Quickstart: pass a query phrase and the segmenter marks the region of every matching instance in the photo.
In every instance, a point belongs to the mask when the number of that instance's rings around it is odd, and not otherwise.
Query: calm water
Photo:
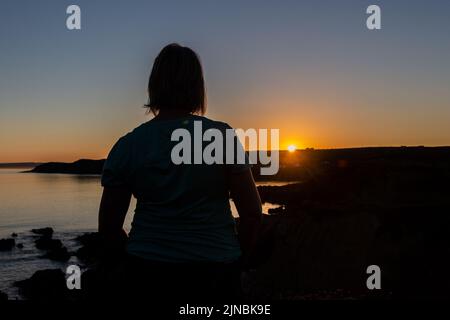
[[[51,226],[60,232],[95,230],[97,226],[97,213],[102,190],[100,183],[100,177],[96,175],[41,174],[35,173],[20,173],[28,167],[20,169],[0,169],[0,237],[7,237],[13,232],[27,231],[32,228]],[[136,201],[133,197],[125,223],[125,230],[129,230]],[[283,185],[287,182],[262,182],[257,185]],[[266,214],[269,208],[276,207],[276,205],[265,203],[263,210]],[[236,210],[232,202],[231,204],[233,215],[237,216]]]
[[[75,250],[77,245],[73,239],[76,235],[89,231],[95,231],[97,227],[97,213],[102,190],[99,176],[54,174],[19,173],[27,168],[14,169],[0,169],[0,238],[10,237],[13,232],[19,234],[15,242],[24,244],[24,249],[15,248],[9,252],[0,252],[0,290],[8,293],[10,298],[18,297],[17,290],[11,287],[14,281],[27,278],[38,270],[48,268],[63,268],[70,263],[78,263],[74,257],[67,263],[61,263],[39,258],[43,253],[34,248],[34,238],[29,229],[51,226],[55,231],[54,237],[62,240],[65,246],[71,251]],[[125,229],[129,231],[136,200],[133,198],[125,223]],[[287,182],[264,182],[259,185],[283,185]],[[265,204],[263,209],[266,213],[269,208],[278,206],[273,204]],[[232,203],[233,215],[237,215],[236,209]]]

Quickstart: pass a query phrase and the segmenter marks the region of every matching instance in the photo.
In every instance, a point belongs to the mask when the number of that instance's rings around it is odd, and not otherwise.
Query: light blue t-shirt
[[[137,199],[137,203],[127,246],[127,251],[133,255],[154,261],[179,262],[191,262],[208,261],[221,262],[237,260],[241,253],[235,229],[235,223],[231,213],[229,201],[228,177],[231,173],[248,169],[248,164],[223,165],[219,164],[174,164],[171,159],[172,148],[180,142],[170,140],[173,130],[184,127],[194,136],[194,121],[202,121],[203,132],[211,127],[221,130],[225,136],[225,130],[232,128],[225,123],[211,120],[204,117],[191,115],[181,118],[166,120],[150,120],[119,139],[110,152],[104,166],[101,184],[106,187],[115,187],[120,186],[129,188]]]

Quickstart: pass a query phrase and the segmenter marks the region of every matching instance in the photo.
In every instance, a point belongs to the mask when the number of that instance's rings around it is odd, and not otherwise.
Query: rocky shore
[[[450,283],[445,274],[450,266],[449,237],[448,229],[450,221],[442,212],[448,212],[450,206],[432,207],[396,207],[383,212],[365,207],[344,208],[336,206],[316,208],[309,204],[295,209],[288,205],[282,214],[264,216],[259,248],[255,257],[254,266],[243,278],[243,286],[246,297],[251,300],[271,299],[361,299],[450,298],[448,291]],[[82,246],[70,255],[76,255],[82,263],[82,290],[68,290],[65,282],[66,276],[63,269],[38,270],[32,277],[16,283],[24,299],[39,300],[73,300],[88,299],[107,275],[108,270],[101,267],[102,251],[101,243],[96,233],[87,233],[76,238]],[[382,290],[369,291],[366,286],[367,267],[373,264],[380,266],[382,273]],[[430,221],[424,221],[425,214]]]
[[[401,148],[379,150],[318,152],[312,151],[289,161],[300,161],[302,167],[297,169],[296,177],[302,182],[281,186],[259,186],[262,201],[278,204],[280,207],[271,210],[269,215],[264,216],[259,246],[254,257],[253,269],[243,275],[243,289],[248,300],[275,299],[363,299],[450,298],[450,279],[447,275],[450,265],[450,183],[450,148],[416,148],[402,152]],[[65,273],[59,269],[38,271],[30,278],[16,283],[24,298],[36,300],[63,300],[84,299],[99,278],[104,276],[105,269],[100,269],[102,250],[97,233],[89,233],[76,238],[81,247],[73,252],[69,252],[62,243],[53,237],[53,229],[34,230],[36,248],[43,250],[43,258],[65,261],[71,256],[76,256],[82,263],[83,276],[82,293],[68,290],[65,285]],[[381,271],[381,290],[368,290],[366,283],[368,276],[367,267],[371,265],[378,265]],[[0,250],[8,250],[17,244],[16,237],[0,240]],[[287,170],[294,170],[294,163]]]

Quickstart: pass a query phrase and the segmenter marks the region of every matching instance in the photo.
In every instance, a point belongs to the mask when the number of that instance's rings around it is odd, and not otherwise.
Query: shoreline
[[[262,201],[281,205],[272,214],[263,216],[263,233],[255,257],[255,268],[245,276],[245,296],[251,300],[302,299],[359,299],[450,298],[450,279],[447,275],[450,265],[450,183],[450,148],[440,149],[417,149],[401,149],[364,152],[312,152],[298,153],[302,166],[295,166],[295,162],[278,176],[302,177],[301,182],[280,186],[258,186]],[[372,265],[378,265],[382,273],[382,291],[369,291],[366,285],[367,268]],[[61,247],[57,242],[50,242],[56,247]],[[60,298],[70,298],[64,292]]]

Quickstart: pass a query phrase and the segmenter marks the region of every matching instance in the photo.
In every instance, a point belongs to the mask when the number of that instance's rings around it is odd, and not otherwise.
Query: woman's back
[[[235,171],[244,170],[249,167],[245,165],[228,166],[219,164],[174,164],[171,158],[172,151],[177,142],[171,139],[173,131],[180,128],[186,129],[190,133],[192,145],[194,140],[194,121],[201,122],[203,131],[214,128],[220,130],[225,135],[225,130],[230,128],[227,124],[199,116],[190,115],[167,120],[154,119],[140,126],[120,139],[111,151],[105,165],[102,181],[104,187],[127,186],[138,200],[127,249],[129,253],[153,261],[187,262],[198,261],[234,261],[240,256],[240,248],[235,232],[235,225],[230,209],[227,177],[230,170]]]

